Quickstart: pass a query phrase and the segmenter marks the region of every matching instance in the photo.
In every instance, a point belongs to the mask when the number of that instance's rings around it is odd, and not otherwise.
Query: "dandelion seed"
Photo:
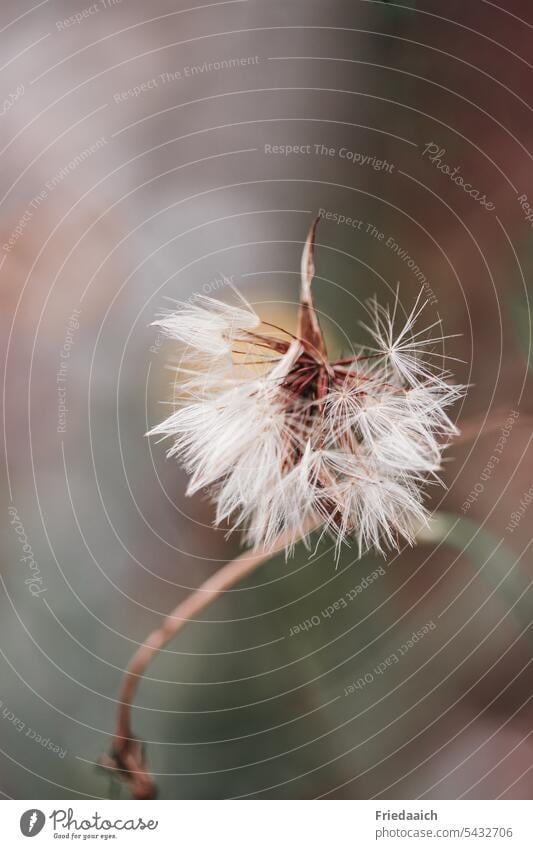
[[[330,361],[310,289],[314,271],[314,247],[317,218],[308,235],[302,257],[302,281],[298,329],[295,335],[263,322],[241,295],[238,308],[202,295],[162,316],[156,323],[168,336],[185,346],[176,377],[183,382],[177,410],[149,433],[173,439],[168,456],[178,456],[191,477],[187,494],[208,488],[216,504],[216,523],[244,530],[252,546],[270,546],[281,533],[286,535],[288,552],[313,524],[334,538],[337,550],[354,538],[360,554],[371,548],[380,552],[399,548],[403,539],[411,544],[429,516],[424,500],[425,483],[438,480],[444,450],[457,431],[446,410],[464,394],[464,387],[451,384],[449,372],[437,366],[440,344],[448,337],[434,334],[439,322],[415,329],[426,306],[420,293],[405,322],[398,329],[399,291],[391,310],[373,299],[369,304],[368,344],[357,345],[352,357]]]

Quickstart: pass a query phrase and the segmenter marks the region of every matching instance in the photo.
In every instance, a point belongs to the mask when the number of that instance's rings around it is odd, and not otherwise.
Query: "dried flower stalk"
[[[237,584],[275,554],[285,548],[286,540],[282,536],[272,548],[242,554],[221,568],[183,601],[167,616],[160,627],[152,632],[131,658],[123,678],[119,698],[116,728],[110,753],[101,759],[101,765],[114,771],[128,783],[133,797],[137,799],[153,799],[156,794],[156,785],[148,770],[145,757],[144,744],[133,735],[131,725],[131,714],[134,697],[141,678],[155,655],[190,621],[214,602],[221,594]]]

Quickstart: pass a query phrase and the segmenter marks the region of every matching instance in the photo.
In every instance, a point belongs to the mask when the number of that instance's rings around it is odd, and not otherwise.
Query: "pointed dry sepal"
[[[310,353],[320,359],[326,358],[326,348],[313,301],[311,287],[315,272],[314,258],[315,236],[317,226],[320,219],[318,216],[314,221],[309,231],[302,254],[301,267],[301,286],[298,329],[298,336]]]

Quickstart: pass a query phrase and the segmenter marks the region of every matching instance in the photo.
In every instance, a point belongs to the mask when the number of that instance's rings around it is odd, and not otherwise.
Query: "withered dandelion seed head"
[[[216,523],[245,529],[248,541],[255,547],[269,547],[282,534],[286,534],[288,551],[315,526],[332,535],[338,552],[341,544],[355,538],[360,554],[368,549],[397,549],[403,540],[413,543],[417,531],[427,522],[428,512],[424,502],[425,484],[431,479],[438,482],[443,450],[457,431],[445,410],[465,392],[463,387],[449,383],[449,373],[437,365],[443,358],[438,346],[446,337],[434,333],[440,321],[418,331],[415,327],[425,306],[421,292],[406,320],[399,322],[398,292],[391,310],[374,300],[369,303],[368,344],[355,346],[350,357],[330,361],[311,294],[316,219],[304,246],[298,328],[295,335],[263,321],[238,292],[238,308],[200,295],[154,322],[164,333],[184,346],[176,373],[181,385],[177,410],[149,433],[173,439],[168,455],[179,457],[191,477],[187,495],[209,487],[216,504]]]

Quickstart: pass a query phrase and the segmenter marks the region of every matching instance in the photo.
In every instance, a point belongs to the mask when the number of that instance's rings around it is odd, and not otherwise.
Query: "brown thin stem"
[[[261,323],[264,325],[280,331],[280,332],[289,336],[295,341],[302,343],[302,341],[299,337],[287,330],[277,325],[267,321],[262,320]]]
[[[134,654],[125,671],[121,686],[115,732],[110,753],[101,759],[101,765],[108,769],[113,770],[129,784],[133,797],[137,799],[148,799],[156,797],[157,788],[146,764],[143,744],[132,734],[132,707],[138,686],[148,666],[156,654],[190,621],[209,606],[223,593],[241,581],[274,555],[284,549],[289,540],[285,533],[272,546],[243,553],[213,574],[196,590],[176,606],[159,627],[152,632]],[[306,534],[312,531],[316,525],[310,525],[304,530]]]

